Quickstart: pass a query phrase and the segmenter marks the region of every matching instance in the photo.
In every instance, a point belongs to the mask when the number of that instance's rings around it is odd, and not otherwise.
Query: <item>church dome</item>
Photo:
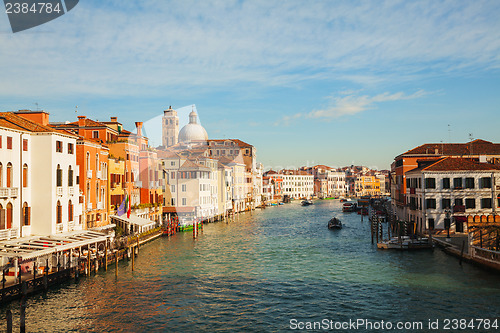
[[[179,142],[188,143],[195,141],[208,141],[208,136],[206,131],[201,125],[197,123],[197,116],[196,112],[192,111],[189,115],[189,123],[180,130],[178,138]]]

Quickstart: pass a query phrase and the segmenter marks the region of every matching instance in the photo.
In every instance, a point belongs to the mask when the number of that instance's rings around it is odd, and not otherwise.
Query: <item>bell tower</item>
[[[178,143],[179,125],[179,119],[177,115],[177,111],[173,110],[171,106],[168,108],[170,109],[164,110],[164,115],[162,118],[162,145],[166,148],[174,145]]]

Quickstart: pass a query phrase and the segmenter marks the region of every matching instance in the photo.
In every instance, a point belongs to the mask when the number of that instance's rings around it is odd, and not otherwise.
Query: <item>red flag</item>
[[[131,217],[130,216],[131,211],[131,207],[130,198],[128,194],[127,195],[127,199],[126,203],[127,209],[127,218]]]

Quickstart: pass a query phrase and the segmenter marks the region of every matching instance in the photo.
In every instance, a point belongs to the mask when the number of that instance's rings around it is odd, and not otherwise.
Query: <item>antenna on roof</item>
[[[33,103],[36,105],[36,111],[41,111],[39,110],[39,106],[38,102]]]
[[[451,143],[451,126],[452,125],[448,124],[448,134],[449,138],[447,139],[449,139],[448,143]]]
[[[75,114],[77,114],[78,110],[78,106],[75,106]]]
[[[473,154],[472,147],[473,149],[472,144],[474,138],[473,137],[473,133],[469,133],[469,141],[470,139],[469,146],[470,144],[469,151],[469,155],[472,156]]]

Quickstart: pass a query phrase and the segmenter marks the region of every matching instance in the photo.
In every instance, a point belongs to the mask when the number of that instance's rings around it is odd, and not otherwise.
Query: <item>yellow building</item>
[[[358,176],[355,182],[355,189],[357,197],[366,196],[381,196],[380,185],[380,179],[375,176],[366,176]]]

